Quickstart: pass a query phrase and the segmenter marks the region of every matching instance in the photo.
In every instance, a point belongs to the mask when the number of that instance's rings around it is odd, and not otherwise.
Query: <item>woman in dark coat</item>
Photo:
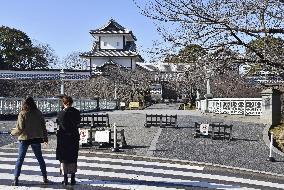
[[[56,159],[60,161],[60,173],[64,175],[64,179],[63,184],[66,185],[68,184],[68,174],[71,174],[71,185],[75,185],[76,181],[75,180],[75,174],[77,171],[77,163],[79,147],[79,140],[80,138],[78,129],[78,125],[80,122],[80,113],[75,107],[71,107],[73,102],[72,98],[68,96],[63,96],[62,100],[64,109],[58,113],[58,121],[59,129],[57,133],[57,142],[56,155]]]

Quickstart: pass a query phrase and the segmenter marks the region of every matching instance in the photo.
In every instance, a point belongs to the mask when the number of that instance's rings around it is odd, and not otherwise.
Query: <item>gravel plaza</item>
[[[155,157],[184,160],[212,165],[219,165],[229,167],[246,169],[283,175],[284,171],[284,157],[280,154],[273,152],[273,156],[277,162],[271,162],[267,161],[269,154],[269,143],[267,133],[267,127],[259,122],[258,117],[253,117],[203,114],[194,110],[177,110],[177,106],[173,104],[171,105],[160,104],[145,110],[120,110],[107,112],[109,115],[111,124],[116,123],[118,129],[124,129],[126,140],[128,146],[117,153],[120,154],[127,154],[151,157]],[[232,133],[233,138],[231,141],[219,139],[213,140],[209,138],[202,137],[198,138],[193,138],[194,128],[194,122],[206,123],[217,122],[234,125]],[[146,113],[165,114],[171,115],[178,114],[178,128],[161,128],[157,127],[145,128],[144,126]],[[8,147],[16,147],[15,139],[8,135],[2,134],[1,142],[1,146]],[[15,123],[11,121],[2,122],[1,123],[1,131],[8,131]],[[54,149],[56,145],[56,136],[51,134],[49,145],[43,148]],[[101,148],[95,147],[80,150],[94,151],[111,152],[111,148]]]

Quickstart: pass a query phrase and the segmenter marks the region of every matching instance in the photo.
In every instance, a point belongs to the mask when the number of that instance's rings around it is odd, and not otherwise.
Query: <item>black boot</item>
[[[43,183],[47,184],[48,182],[47,176],[43,176]]]
[[[71,176],[71,185],[75,185],[76,184],[75,177],[75,173],[72,173]]]
[[[68,178],[67,174],[64,174],[64,181],[62,181],[63,186],[64,185],[68,185]]]
[[[19,181],[18,178],[19,177],[15,177],[14,179],[13,186],[18,186]]]

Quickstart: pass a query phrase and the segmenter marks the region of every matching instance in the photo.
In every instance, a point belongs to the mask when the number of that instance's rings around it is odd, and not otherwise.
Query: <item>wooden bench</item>
[[[157,126],[162,127],[160,128],[167,127],[177,127],[177,115],[171,115],[153,114],[146,114],[146,121],[144,125],[147,129],[148,128],[152,126],[156,127]]]
[[[211,138],[214,139],[225,139],[232,140],[232,125],[227,125],[223,124],[219,123],[221,124],[214,124],[210,125],[212,126],[212,131]]]
[[[109,115],[107,114],[82,114],[81,117],[81,121],[79,127],[84,129],[88,132],[85,132],[88,137],[87,142],[87,144],[92,145],[96,142],[95,135],[96,132],[99,131],[103,131],[107,132],[103,135],[108,135],[108,137],[105,137],[104,143],[110,143],[111,139],[110,127],[109,120]]]
[[[204,134],[200,129],[201,123],[199,123],[195,122],[195,127],[194,138],[201,137],[209,137],[212,139],[226,139],[231,140],[232,138],[232,125],[226,125],[221,122],[214,122],[210,124],[208,124],[209,126],[208,130],[208,134]]]
[[[109,146],[113,143],[113,135],[114,131],[113,130],[110,126],[109,119],[109,115],[107,114],[85,114],[81,115],[81,121],[80,125],[81,129],[85,129],[84,133],[88,136],[86,145],[90,146],[95,145],[97,144],[102,147]],[[117,142],[120,143],[120,147],[123,148],[128,145],[127,144],[125,139],[124,130],[125,129],[120,129],[122,130],[117,130]]]
[[[84,127],[99,128],[105,128],[110,127],[109,120],[109,115],[107,114],[82,114],[81,117],[80,127]]]
[[[102,130],[98,130],[86,127],[79,129],[80,137],[80,143],[82,146],[86,146],[101,145],[101,146],[105,144],[110,144],[111,142],[111,131],[110,129]]]
[[[118,130],[118,129],[116,130],[117,136],[117,143],[121,143],[119,145],[120,148],[125,148],[127,145],[124,132],[124,129]],[[111,130],[111,142],[113,145],[114,141],[114,130]]]
[[[101,147],[109,147],[113,145],[114,141],[114,130],[110,128],[105,130],[93,130],[90,128],[81,128],[79,129],[80,135],[80,144],[83,146],[89,146],[98,145]],[[117,137],[117,141],[116,141],[120,148],[125,148],[127,145],[124,132],[124,128],[120,130],[116,129]]]

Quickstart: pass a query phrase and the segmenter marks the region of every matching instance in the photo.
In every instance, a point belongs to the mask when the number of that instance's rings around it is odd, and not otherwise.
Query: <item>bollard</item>
[[[127,145],[125,138],[124,131],[124,129],[122,129],[120,133],[121,133],[121,144],[120,148],[125,148]]]
[[[114,144],[113,147],[112,152],[118,152],[119,150],[117,147],[117,134],[116,125],[114,122],[113,126],[114,134],[114,138],[113,136],[114,140]]]
[[[275,162],[275,160],[273,156],[272,155],[273,141],[273,133],[271,132],[270,146],[270,151],[268,161]]]

